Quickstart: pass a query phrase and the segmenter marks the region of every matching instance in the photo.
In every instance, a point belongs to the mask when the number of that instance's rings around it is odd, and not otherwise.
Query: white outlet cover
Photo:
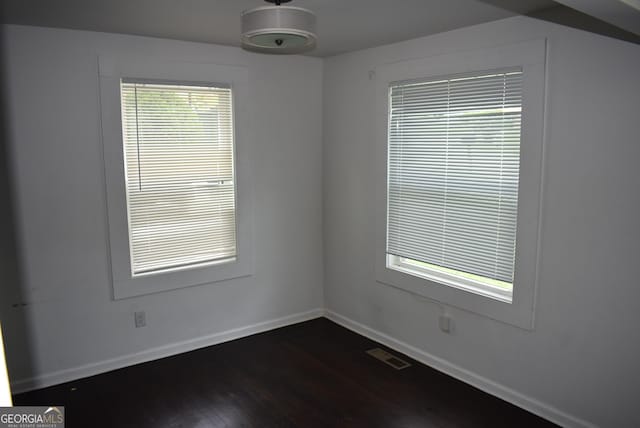
[[[144,311],[138,311],[140,312],[135,312],[134,316],[135,322],[135,327],[138,328],[146,326],[146,316]]]
[[[439,326],[442,332],[449,333],[451,332],[451,318],[447,315],[441,315],[439,318]]]

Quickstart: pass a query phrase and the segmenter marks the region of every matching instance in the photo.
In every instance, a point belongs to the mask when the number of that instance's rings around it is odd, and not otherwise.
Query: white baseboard
[[[14,394],[51,386],[103,373],[114,370],[179,354],[214,345],[274,329],[324,316],[324,309],[315,309],[305,312],[295,314],[213,334],[206,336],[154,348],[140,352],[64,370],[44,374],[29,378],[16,380],[11,382],[12,393]]]
[[[595,425],[560,410],[552,406],[527,396],[507,387],[490,380],[449,362],[373,329],[330,310],[325,310],[325,317],[359,334],[369,338],[406,355],[426,365],[519,407],[561,426],[569,428],[597,428]]]

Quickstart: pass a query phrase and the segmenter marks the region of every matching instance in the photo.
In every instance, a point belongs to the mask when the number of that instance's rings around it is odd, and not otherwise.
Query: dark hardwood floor
[[[395,370],[365,353],[369,349],[382,346],[325,319],[318,319],[246,338],[60,385],[15,396],[15,405],[62,405],[66,406],[67,428],[132,427],[142,428],[213,427],[398,427],[543,427],[555,425],[479,390],[394,352],[414,365],[403,370]]]

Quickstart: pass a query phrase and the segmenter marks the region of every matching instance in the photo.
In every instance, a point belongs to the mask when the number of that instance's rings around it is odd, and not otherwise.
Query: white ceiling
[[[240,37],[240,12],[246,9],[266,5],[262,0],[1,0],[3,23],[56,27],[141,35],[238,46]],[[311,9],[317,14],[319,43],[312,55],[326,56],[418,37],[508,17],[518,13],[528,13],[556,5],[552,0],[295,0],[290,4]]]

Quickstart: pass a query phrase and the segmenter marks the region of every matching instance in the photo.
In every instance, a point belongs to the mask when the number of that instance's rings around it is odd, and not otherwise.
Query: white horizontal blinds
[[[522,73],[519,69],[448,78],[432,81],[399,83],[391,86],[388,146],[388,226],[387,253],[500,281],[513,282],[520,151],[522,88]]]
[[[234,188],[232,94],[230,88],[148,83],[123,80],[121,87],[122,109],[132,273],[136,274],[215,261],[234,257],[236,253],[235,195]]]

